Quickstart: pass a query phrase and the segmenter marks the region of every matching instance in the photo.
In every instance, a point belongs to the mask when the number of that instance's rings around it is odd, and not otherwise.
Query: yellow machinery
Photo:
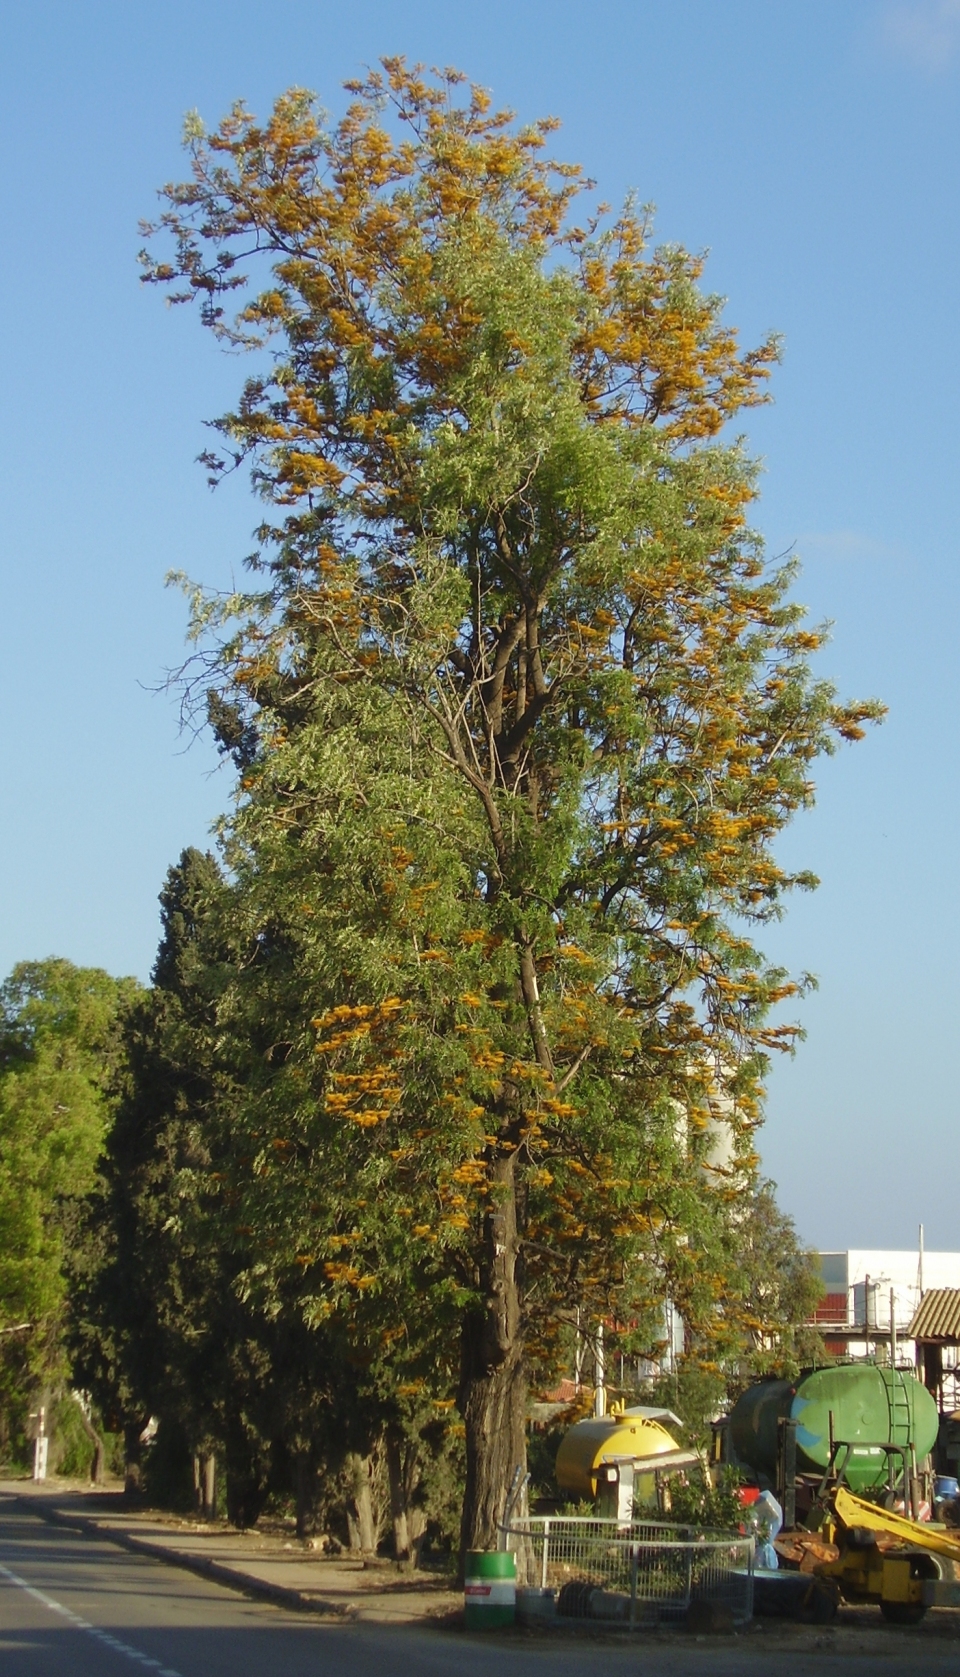
[[[815,1570],[820,1577],[832,1580],[846,1602],[878,1604],[887,1620],[902,1624],[917,1624],[929,1606],[960,1606],[960,1583],[956,1580],[955,1565],[960,1562],[960,1538],[924,1523],[905,1518],[858,1497],[841,1485],[833,1489],[821,1529],[822,1535],[839,1546],[839,1559],[820,1563]],[[899,1547],[879,1547],[877,1537],[895,1540]]]

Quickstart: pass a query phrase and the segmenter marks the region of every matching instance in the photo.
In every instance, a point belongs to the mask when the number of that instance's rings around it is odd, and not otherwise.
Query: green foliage
[[[77,968],[63,959],[18,964],[0,991],[0,1326],[19,1330],[0,1338],[0,1407],[8,1438],[24,1430],[27,1410],[40,1381],[57,1379],[64,1370],[62,1335],[65,1289],[62,1269],[72,1238],[77,1203],[91,1188],[109,1116],[109,1093],[119,1060],[118,1018],[137,990],[132,980],[116,980],[98,969]]]
[[[156,1435],[144,1455],[142,1481],[143,1494],[151,1505],[182,1513],[196,1512],[197,1500],[193,1474],[193,1452],[184,1427],[173,1419],[165,1419],[160,1425]]]
[[[816,1254],[800,1245],[792,1219],[781,1211],[775,1201],[775,1184],[761,1180],[745,1206],[736,1233],[736,1259],[735,1282],[744,1305],[746,1345],[733,1373],[733,1397],[755,1379],[768,1375],[795,1378],[802,1368],[823,1359],[823,1339],[817,1330],[809,1325],[824,1291]]]
[[[728,1396],[728,1374],[724,1368],[715,1364],[706,1365],[695,1354],[679,1357],[674,1372],[664,1375],[647,1387],[636,1401],[663,1406],[681,1418],[678,1442],[686,1447],[708,1452],[711,1439],[711,1421],[726,1412]],[[678,1430],[671,1423],[667,1423],[672,1434]]]
[[[540,1497],[556,1498],[557,1494],[555,1466],[558,1449],[569,1424],[565,1422],[558,1425],[532,1430],[528,1436],[527,1465],[530,1476],[529,1494],[531,1498]]]
[[[237,1503],[238,1516],[263,1492],[269,1443],[259,1447],[255,1417],[271,1403],[263,1380],[276,1356],[276,1346],[262,1342],[276,1330],[251,1320],[231,1287],[236,1265],[221,1247],[206,1186],[221,1123],[212,1048],[223,953],[216,939],[216,904],[225,887],[214,859],[189,849],[170,873],[160,900],[164,931],[154,971],[155,986],[128,1009],[123,1026],[124,1072],[95,1190],[85,1204],[82,1231],[72,1253],[70,1345],[75,1376],[134,1441],[151,1415],[160,1417],[164,1441],[179,1438],[188,1457],[217,1439],[244,1490]],[[157,1494],[169,1482],[178,1501],[193,1498],[191,1467],[188,1491],[165,1469],[166,1441],[149,1455]]]
[[[739,1477],[735,1471],[725,1467],[716,1486],[704,1469],[673,1477],[669,1482],[670,1507],[662,1512],[662,1519],[701,1530],[736,1532],[743,1521],[743,1512],[738,1496]]]
[[[46,1412],[45,1423],[50,1439],[48,1450],[48,1473],[53,1476],[86,1480],[90,1478],[94,1452],[94,1446],[84,1425],[78,1402],[69,1392],[62,1390]]]
[[[423,1553],[439,1557],[456,1556],[459,1542],[465,1481],[465,1445],[463,1428],[435,1419],[421,1431],[419,1453],[420,1475],[414,1499],[424,1523]]]

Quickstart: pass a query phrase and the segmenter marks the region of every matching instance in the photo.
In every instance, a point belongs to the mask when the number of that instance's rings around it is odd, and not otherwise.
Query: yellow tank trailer
[[[624,1514],[624,1498],[616,1496],[615,1487],[632,1481],[632,1498],[635,1505],[651,1509],[659,1506],[658,1481],[671,1472],[699,1463],[697,1452],[680,1448],[661,1419],[678,1420],[669,1411],[640,1409],[614,1410],[602,1417],[592,1417],[573,1424],[563,1438],[557,1454],[555,1470],[558,1486],[573,1497],[584,1500],[618,1502],[617,1514]]]

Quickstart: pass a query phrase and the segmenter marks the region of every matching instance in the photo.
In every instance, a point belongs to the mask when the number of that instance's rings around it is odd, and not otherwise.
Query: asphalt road
[[[0,1497],[0,1674],[4,1677],[134,1677],[137,1672],[166,1677],[334,1677],[517,1677],[536,1672],[551,1677],[559,1670],[550,1650],[511,1649],[443,1631],[336,1625],[252,1600],[182,1570],[45,1522],[10,1498]],[[595,1666],[595,1651],[577,1648],[569,1677],[579,1677]],[[636,1673],[635,1654],[623,1670]]]
[[[851,1666],[864,1677],[877,1668],[866,1647],[772,1648],[761,1636],[699,1645],[680,1636],[659,1643],[640,1639],[635,1644],[532,1642],[510,1638],[487,1640],[441,1630],[334,1625],[254,1601],[174,1567],[45,1522],[11,1498],[0,1496],[0,1674],[4,1677],[133,1677],[137,1671],[163,1677],[599,1677],[737,1677],[741,1672],[760,1677],[775,1668],[779,1677],[827,1677]],[[957,1641],[924,1646],[897,1636],[883,1645],[883,1677],[912,1677],[917,1671],[957,1671]]]

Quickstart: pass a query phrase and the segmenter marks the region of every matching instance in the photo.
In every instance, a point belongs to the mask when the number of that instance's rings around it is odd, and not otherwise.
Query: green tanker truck
[[[782,1421],[795,1422],[797,1476],[822,1476],[830,1460],[833,1440],[853,1445],[844,1474],[853,1492],[880,1489],[887,1478],[889,1454],[883,1445],[913,1446],[918,1463],[932,1450],[937,1437],[939,1419],[936,1404],[927,1389],[908,1370],[865,1364],[845,1364],[807,1371],[795,1381],[769,1379],[752,1386],[740,1396],[729,1417],[729,1444],[737,1462],[752,1469],[761,1482],[773,1487],[779,1479]]]

